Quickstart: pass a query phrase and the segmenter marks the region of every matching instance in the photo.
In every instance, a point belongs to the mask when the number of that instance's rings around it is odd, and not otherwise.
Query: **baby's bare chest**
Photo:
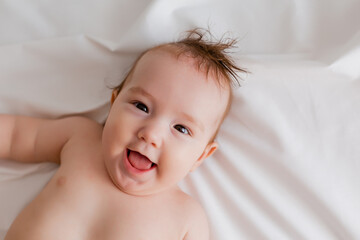
[[[69,239],[85,240],[100,239],[115,239],[119,240],[126,239],[183,239],[185,232],[185,222],[177,206],[161,197],[145,198],[130,196],[120,192],[114,185],[107,184],[107,180],[91,174],[82,174],[78,175],[59,171],[40,194],[24,209],[15,221],[9,231],[9,235],[5,240],[18,239]],[[21,236],[18,234],[26,234]]]

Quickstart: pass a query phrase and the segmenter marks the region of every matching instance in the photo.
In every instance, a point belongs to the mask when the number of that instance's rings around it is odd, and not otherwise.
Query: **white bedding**
[[[110,86],[117,84],[138,54],[145,49],[156,44],[177,39],[182,31],[198,26],[205,27],[209,26],[217,37],[228,31],[240,39],[238,53],[234,54],[239,64],[252,72],[243,76],[242,87],[236,90],[233,107],[218,136],[220,148],[203,166],[180,183],[181,187],[201,202],[209,217],[212,240],[262,239],[346,239],[360,239],[360,23],[360,2],[356,0],[337,1],[315,0],[278,0],[166,1],[95,1],[75,0],[53,1],[1,0],[0,8],[0,112],[52,118],[81,113],[102,123],[109,108]],[[11,223],[24,206],[40,191],[58,168],[53,164],[22,164],[2,159],[0,163],[0,239],[2,239]]]

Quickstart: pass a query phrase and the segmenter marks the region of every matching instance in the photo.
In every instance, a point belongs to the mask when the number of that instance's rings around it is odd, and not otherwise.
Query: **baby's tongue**
[[[137,152],[132,151],[131,150],[128,158],[132,166],[140,170],[146,170],[151,168],[152,164],[152,162],[146,157]]]

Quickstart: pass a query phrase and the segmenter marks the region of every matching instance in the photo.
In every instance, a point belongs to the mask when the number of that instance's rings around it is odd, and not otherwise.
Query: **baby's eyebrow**
[[[204,131],[204,125],[199,121],[194,118],[190,115],[183,112],[181,112],[181,114],[184,118],[190,122],[191,122],[197,126],[201,131]]]
[[[153,101],[156,99],[153,96],[142,88],[140,87],[133,87],[128,90],[129,91],[133,93],[137,93],[145,96],[149,98],[151,98],[149,99]]]

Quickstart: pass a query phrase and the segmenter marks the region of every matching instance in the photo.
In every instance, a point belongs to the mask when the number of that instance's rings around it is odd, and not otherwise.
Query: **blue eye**
[[[144,104],[140,102],[134,102],[134,104],[133,102],[134,106],[144,112],[148,113],[148,107]]]
[[[190,131],[185,127],[181,125],[175,125],[174,128],[178,131],[183,134],[190,135]]]

